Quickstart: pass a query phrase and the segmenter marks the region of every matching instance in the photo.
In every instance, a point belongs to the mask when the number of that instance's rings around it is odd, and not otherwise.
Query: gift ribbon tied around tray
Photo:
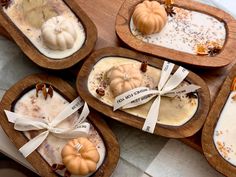
[[[161,96],[172,97],[184,95],[188,93],[194,92],[201,87],[193,84],[177,87],[182,83],[189,73],[188,70],[180,66],[172,76],[171,73],[174,67],[174,64],[169,62],[165,61],[162,68],[161,75],[158,85],[156,89],[151,89],[147,87],[139,87],[126,92],[116,97],[114,103],[113,111],[120,109],[126,109],[136,107],[144,104],[156,97],[150,108],[146,119],[143,126],[142,130],[150,133],[154,133],[155,127],[158,119],[161,100]]]
[[[89,109],[87,103],[83,101],[80,97],[78,97],[68,105],[66,106],[64,110],[57,115],[50,123],[46,120],[38,118],[29,118],[29,117],[12,112],[5,110],[5,113],[9,122],[14,123],[14,129],[19,131],[42,130],[46,130],[32,139],[20,148],[19,151],[26,157],[29,155],[40,146],[50,133],[57,137],[67,139],[77,138],[79,136],[85,136],[89,133],[90,125],[89,123],[85,122],[84,122],[89,113]],[[76,119],[73,123],[74,126],[71,128],[61,128],[57,127],[59,124],[65,120],[71,115],[80,109],[83,105],[85,105],[84,106],[80,115],[78,119]]]

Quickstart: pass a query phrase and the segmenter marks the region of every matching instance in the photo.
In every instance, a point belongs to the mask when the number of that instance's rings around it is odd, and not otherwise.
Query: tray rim
[[[216,147],[213,139],[214,133],[214,131],[220,117],[220,115],[223,109],[231,91],[230,88],[232,84],[233,80],[236,76],[236,65],[234,65],[229,74],[226,78],[221,87],[219,93],[218,91],[218,95],[213,103],[207,118],[202,131],[202,135],[201,137],[203,153],[210,164],[211,166],[221,173],[227,176],[236,176],[236,166],[233,165],[222,157],[218,151]]]
[[[227,37],[224,44],[223,49],[219,54],[213,57],[206,56],[202,56],[190,54],[172,49],[152,44],[149,44],[138,39],[131,34],[129,26],[130,19],[134,9],[135,5],[143,1],[144,0],[125,0],[118,12],[116,19],[115,27],[117,36],[126,44],[130,47],[138,51],[153,55],[159,57],[163,57],[168,59],[168,60],[177,62],[202,68],[217,68],[226,66],[232,62],[235,58],[236,52],[233,47],[236,43],[236,38],[233,33],[236,33],[236,21],[232,16],[220,9],[204,4],[190,0],[175,0],[175,6],[186,8],[185,9],[197,11],[214,17],[220,21],[225,23],[226,27],[226,31]],[[160,2],[165,2],[162,0],[157,0]]]
[[[50,84],[58,90],[62,96],[71,101],[77,97],[77,93],[75,89],[69,84],[65,81],[59,78],[54,76],[50,76],[46,74],[34,74],[28,76],[14,84],[10,89],[6,91],[0,103],[0,123],[4,131],[13,143],[18,149],[24,145],[28,140],[23,133],[15,130],[13,124],[8,121],[4,112],[5,109],[10,110],[12,109],[15,99],[16,101],[23,92],[39,82]],[[117,140],[114,134],[102,118],[103,116],[92,109],[88,118],[95,128],[99,133],[102,138],[106,148],[106,153],[105,158],[102,164],[98,170],[92,176],[99,177],[106,177],[110,176],[116,167],[119,159],[120,151],[119,145]],[[57,174],[53,172],[51,168],[45,160],[41,156],[37,151],[32,152],[26,159],[36,170],[41,176],[52,177],[57,176]]]
[[[71,67],[88,56],[91,53],[95,46],[97,39],[97,30],[95,25],[88,16],[80,7],[77,1],[75,0],[62,0],[71,10],[77,17],[79,19],[83,26],[85,30],[86,36],[86,38],[82,47],[73,54],[72,55],[62,59],[52,59],[46,56],[39,51],[24,34],[11,20],[6,13],[3,12],[3,8],[4,7],[0,6],[0,16],[1,26],[7,31],[10,36],[28,57],[33,62],[41,67],[48,69],[57,70],[66,69]]]
[[[142,130],[144,119],[124,112],[120,110],[113,112],[112,107],[106,105],[90,94],[87,87],[88,76],[94,65],[98,61],[102,58],[108,56],[117,56],[130,58],[142,61],[143,59],[148,60],[149,64],[158,68],[161,68],[164,61],[151,56],[147,56],[137,52],[122,48],[118,47],[110,47],[106,48],[100,49],[92,53],[89,57],[84,63],[79,72],[77,76],[76,83],[76,87],[78,92],[83,99],[94,109],[111,118],[128,125]],[[197,75],[190,71],[190,72],[186,80],[192,83],[200,85],[202,87],[200,91],[198,91],[199,95],[199,106],[197,111],[193,117],[188,122],[181,126],[171,126],[156,124],[156,126],[154,134],[163,136],[171,138],[183,138],[191,136],[201,129],[205,121],[210,105],[210,95],[209,90],[205,82]],[[196,127],[192,127],[192,122],[197,123]],[[178,69],[176,65],[174,70]]]

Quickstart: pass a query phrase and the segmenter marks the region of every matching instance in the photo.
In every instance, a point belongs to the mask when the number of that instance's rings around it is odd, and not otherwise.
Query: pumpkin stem
[[[70,177],[71,175],[71,174],[67,169],[64,174],[64,177]]]
[[[59,170],[63,170],[65,167],[65,165],[61,164],[53,164],[51,167],[52,170],[54,171]]]

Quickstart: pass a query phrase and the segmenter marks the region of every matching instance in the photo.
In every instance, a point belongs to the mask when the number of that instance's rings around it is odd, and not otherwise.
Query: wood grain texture
[[[99,49],[105,47],[112,46],[116,46],[129,47],[125,43],[121,42],[116,35],[115,28],[115,23],[117,14],[122,4],[126,0],[76,0],[80,6],[87,14],[97,27],[98,33],[98,40],[95,46],[95,49]],[[233,65],[236,61],[236,56],[232,56],[233,62],[226,67],[215,69],[211,69],[209,70],[197,68],[193,68],[189,66],[184,66],[193,71],[203,78],[207,84],[210,91],[211,100],[213,101],[217,95],[221,85],[225,79]],[[201,131],[191,137],[182,139],[180,140],[199,151],[202,152],[201,141]],[[79,70],[81,65],[76,65],[73,69],[74,76],[76,76]],[[2,31],[0,31],[1,36],[3,34]]]
[[[88,55],[90,54],[94,47],[97,39],[97,30],[95,25],[94,24],[86,14],[80,7],[76,1],[77,0],[64,0],[65,3],[80,20],[83,25],[85,29],[86,35],[86,39],[82,47],[76,52],[70,56],[63,59],[57,60],[51,59],[42,54],[29,40],[17,27],[3,11],[3,7],[0,7],[0,19],[2,26],[8,33],[25,54],[35,63],[40,66],[44,68],[56,70],[69,68],[70,67],[74,65],[83,59]]]
[[[47,75],[35,74],[36,75],[31,75],[13,85],[5,94],[0,104],[0,123],[2,127],[10,139],[15,145],[18,149],[24,145],[28,140],[23,133],[15,130],[13,124],[9,123],[5,115],[4,110],[11,110],[14,106],[14,101],[18,99],[24,91],[28,89],[33,87],[37,83],[41,82],[52,85],[61,95],[69,101],[74,100],[77,96],[76,91],[66,82],[59,78]],[[103,163],[101,167],[95,172],[93,176],[98,177],[107,177],[111,175],[116,166],[119,159],[119,146],[117,141],[114,135],[107,125],[102,119],[102,116],[98,113],[92,110],[88,118],[90,122],[94,125],[95,129],[98,131],[104,142],[106,149],[106,155]],[[57,176],[51,169],[50,167],[37,151],[35,151],[26,158],[30,163],[37,171],[41,176],[48,177],[52,177]]]
[[[220,117],[220,115],[231,91],[230,88],[232,84],[233,80],[236,76],[236,64],[232,69],[224,82],[218,95],[214,102],[210,112],[208,116],[202,132],[202,145],[203,151],[207,159],[212,166],[217,170],[223,174],[227,176],[234,177],[236,177],[236,166],[233,165],[226,161],[219,153],[214,143],[213,137],[215,128]]]
[[[220,21],[224,22],[226,26],[226,30],[227,34],[226,41],[221,52],[217,55],[213,57],[207,56],[202,56],[190,54],[183,52],[160,46],[144,42],[133,35],[130,30],[130,20],[136,5],[144,0],[126,0],[120,9],[117,16],[116,23],[116,31],[121,40],[127,44],[127,45],[136,50],[157,56],[166,58],[169,60],[179,62],[185,64],[192,65],[196,67],[207,68],[213,68],[222,67],[227,65],[231,63],[234,58],[236,54],[234,47],[236,44],[236,22],[232,16],[221,10],[207,5],[200,4],[200,3],[188,0],[175,0],[175,6],[207,14],[213,16]]]
[[[142,62],[144,59],[148,61],[148,64],[161,70],[164,61],[153,57],[148,57],[144,55],[127,49],[121,48],[105,48],[96,51],[85,61],[78,75],[76,85],[78,92],[85,101],[92,107],[105,115],[121,122],[137,128],[142,129],[145,120],[144,119],[124,112],[120,110],[114,112],[112,107],[105,104],[100,101],[91,94],[88,89],[87,84],[89,75],[92,70],[94,65],[100,60],[104,57],[111,56],[124,57],[136,60]],[[191,136],[197,132],[201,128],[205,121],[210,105],[210,96],[208,88],[205,82],[198,76],[194,73],[190,72],[185,80],[193,84],[198,85],[202,88],[197,91],[199,98],[199,105],[197,110],[195,114],[188,122],[181,126],[169,126],[158,124],[156,126],[154,133],[155,134],[167,137],[176,138],[182,138]],[[177,66],[176,65],[174,70],[172,73],[176,70]]]
[[[5,37],[10,40],[13,40],[9,34],[1,25],[0,23],[0,35]]]

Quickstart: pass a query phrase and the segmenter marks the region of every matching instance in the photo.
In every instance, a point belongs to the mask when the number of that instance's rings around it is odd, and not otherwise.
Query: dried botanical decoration
[[[191,98],[196,99],[198,98],[197,94],[193,92],[189,92],[191,93],[186,94],[187,97],[191,99]]]
[[[236,93],[233,97],[232,95],[232,100],[235,101],[236,101]]]
[[[212,57],[216,55],[220,52],[222,47],[219,43],[212,41],[208,42],[207,42],[204,44],[200,43],[202,44],[197,44],[196,47],[196,51],[197,55],[207,55]]]
[[[213,48],[208,48],[208,55],[212,57],[220,53],[221,49],[222,48],[211,47]]]
[[[105,94],[105,90],[101,87],[100,87],[96,89],[96,93],[100,96],[104,96]]]
[[[218,149],[221,153],[223,157],[227,159],[230,151],[232,149],[228,147],[227,147],[224,142],[218,141],[217,140],[217,144],[216,144]]]
[[[38,83],[37,85],[36,83],[36,97],[38,97],[38,92],[41,91],[42,91],[43,95],[46,101],[47,97],[47,95],[50,95],[51,98],[53,95],[53,87],[50,85],[47,92],[47,89],[46,84],[42,83]]]
[[[2,7],[8,8],[11,2],[11,0],[1,0],[0,2]]]
[[[146,72],[147,71],[147,67],[148,65],[147,61],[143,61],[141,65],[140,69],[142,72]]]
[[[53,172],[60,170],[58,171],[66,169],[64,173],[64,177],[70,177],[71,175],[71,173],[67,170],[65,165],[61,164],[53,164],[51,167],[52,171],[55,171]]]
[[[50,85],[48,89],[48,92],[47,92],[50,96],[51,98],[53,95],[53,87]]]
[[[70,177],[71,175],[71,174],[67,169],[64,174],[64,177]]]
[[[167,6],[166,4],[165,8],[167,15],[173,17],[175,14],[176,16],[176,13],[173,8],[173,5],[169,5]]]
[[[38,92],[41,91],[42,91],[43,95],[46,100],[47,96],[46,84],[40,83],[38,84],[36,84],[36,97],[38,97]]]
[[[210,56],[214,56],[220,53],[222,47],[219,43],[214,41],[211,41],[207,43],[208,49],[208,55]]]
[[[204,44],[197,44],[196,49],[196,50],[197,55],[207,55],[208,54],[208,50],[206,45]]]
[[[52,171],[62,170],[65,169],[65,165],[61,164],[53,164],[51,167]]]

